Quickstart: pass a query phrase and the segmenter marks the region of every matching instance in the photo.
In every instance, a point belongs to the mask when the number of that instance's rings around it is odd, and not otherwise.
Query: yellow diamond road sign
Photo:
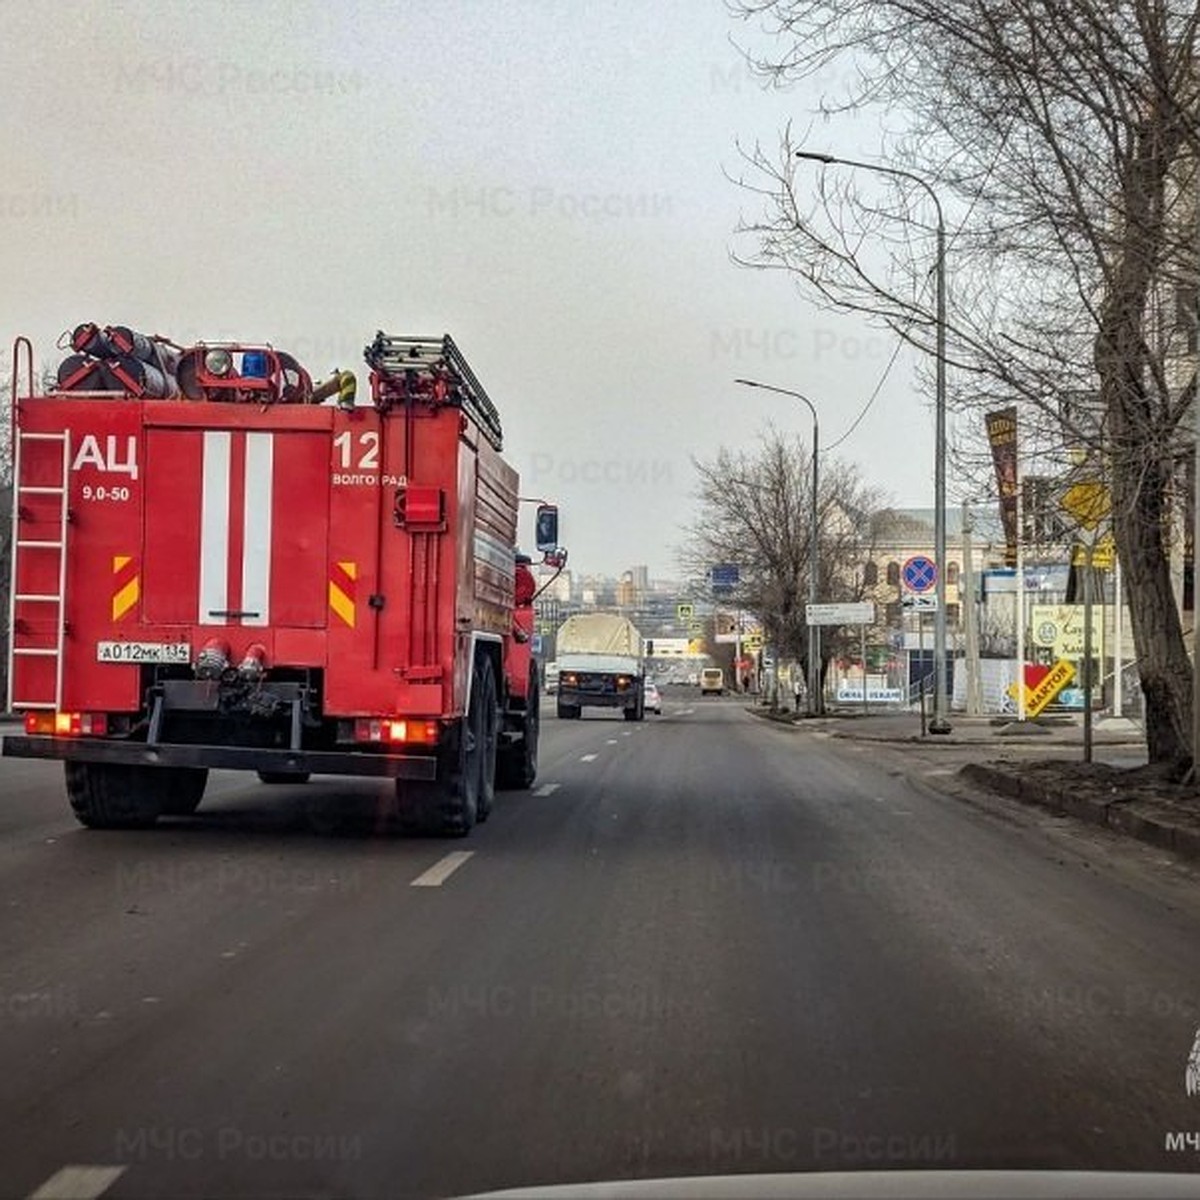
[[[1102,482],[1093,480],[1072,485],[1063,495],[1060,502],[1062,508],[1077,521],[1084,530],[1094,530],[1110,515],[1112,505],[1111,494],[1107,485]]]

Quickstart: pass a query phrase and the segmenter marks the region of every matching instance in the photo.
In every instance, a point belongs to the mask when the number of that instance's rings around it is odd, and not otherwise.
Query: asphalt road
[[[903,748],[857,744],[760,722],[737,703],[668,690],[665,716],[634,725],[603,715],[545,723],[541,777],[531,794],[503,793],[493,818],[465,840],[319,836],[308,827],[306,805],[348,795],[370,808],[380,785],[327,779],[275,789],[227,772],[214,775],[201,813],[140,833],[94,833],[74,826],[55,766],[0,759],[0,1195],[25,1198],[61,1171],[55,1186],[107,1197],[451,1195],[503,1186],[666,1175],[933,1167],[1200,1170],[1200,1152],[1166,1150],[1167,1134],[1200,1130],[1200,1098],[1184,1094],[1185,1063],[1200,1023],[1200,889],[1196,872],[1145,847],[1008,803],[941,793],[949,767]]]

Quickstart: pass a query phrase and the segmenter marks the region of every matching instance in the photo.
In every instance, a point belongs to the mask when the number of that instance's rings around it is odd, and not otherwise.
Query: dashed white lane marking
[[[694,715],[695,709],[693,708],[683,708],[685,709],[678,710],[676,715]]]
[[[552,795],[561,785],[558,783],[546,783],[537,788],[532,794],[536,797],[544,797]]]
[[[127,1170],[124,1166],[73,1165],[61,1168],[30,1195],[29,1200],[96,1200]]]
[[[606,739],[606,745],[614,745],[618,744],[618,743],[616,738]]]
[[[623,731],[621,736],[628,737],[632,736],[632,731]]]
[[[448,854],[412,881],[410,886],[417,887],[439,887],[470,858],[474,855],[475,851],[455,851]]]
[[[593,753],[580,756],[580,762],[590,762],[595,760],[598,756],[597,754]]]

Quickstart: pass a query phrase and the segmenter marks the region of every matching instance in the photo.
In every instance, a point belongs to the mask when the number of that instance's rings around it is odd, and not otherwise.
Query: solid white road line
[[[587,754],[580,757],[580,762],[590,762],[595,760],[598,756],[597,754],[593,753],[591,754]]]
[[[61,1168],[30,1195],[29,1200],[96,1200],[127,1170],[124,1166],[74,1165]]]
[[[534,797],[544,797],[552,795],[561,785],[558,783],[547,783],[542,785],[532,793]]]
[[[410,886],[417,887],[439,887],[470,858],[474,855],[475,851],[456,851],[448,854],[419,876],[413,880]]]

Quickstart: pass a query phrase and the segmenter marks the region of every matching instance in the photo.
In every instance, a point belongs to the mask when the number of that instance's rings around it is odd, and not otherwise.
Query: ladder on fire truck
[[[60,710],[62,703],[63,663],[66,626],[65,611],[69,477],[71,457],[70,432],[23,432],[16,422],[16,377],[14,372],[13,425],[14,485],[12,564],[9,613],[10,646],[8,668],[8,709]],[[23,536],[24,527],[31,524],[23,499],[39,496],[58,498],[57,514],[45,517],[57,526],[48,538]],[[53,659],[53,695],[46,684],[31,689],[32,695],[17,694],[18,661],[32,658]],[[54,614],[51,630],[31,628],[28,619],[18,615],[19,609],[29,605],[49,607]],[[53,475],[53,463],[60,456],[62,469],[56,481],[29,483],[31,460],[42,458],[40,475]],[[56,579],[55,591],[18,592],[18,584],[32,575],[36,579]],[[54,456],[55,443],[61,450]],[[44,560],[39,571],[37,559]]]
[[[380,331],[364,352],[366,361],[388,384],[387,394],[398,399],[429,399],[431,386],[443,385],[446,393],[444,401],[457,404],[472,417],[492,446],[498,450],[502,448],[502,428],[499,413],[448,333],[439,339],[390,335]]]

